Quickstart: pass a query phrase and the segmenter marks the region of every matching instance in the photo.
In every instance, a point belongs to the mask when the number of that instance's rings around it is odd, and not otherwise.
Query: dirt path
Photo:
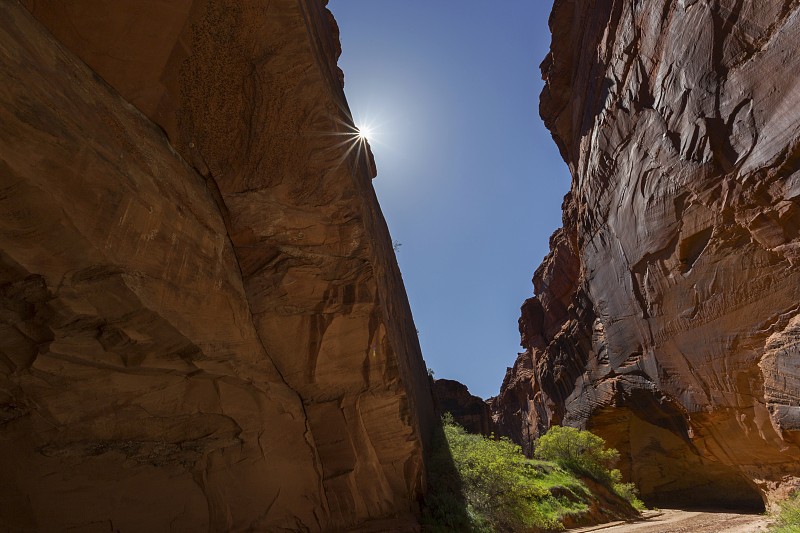
[[[734,513],[729,511],[714,512],[710,511],[690,511],[668,509],[655,512],[647,512],[643,521],[632,523],[617,523],[613,525],[599,526],[575,530],[570,533],[583,533],[591,531],[606,533],[750,533],[766,531],[769,519],[763,515]]]

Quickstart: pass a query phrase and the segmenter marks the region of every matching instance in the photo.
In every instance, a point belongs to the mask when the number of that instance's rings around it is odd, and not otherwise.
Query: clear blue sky
[[[402,244],[397,254],[419,334],[425,360],[439,378],[457,379],[482,398],[497,394],[505,372],[520,350],[517,324],[520,304],[533,293],[531,276],[547,252],[549,235],[561,224],[560,204],[569,186],[569,173],[538,114],[538,96],[542,87],[538,65],[549,50],[550,34],[546,23],[553,0],[393,0],[332,0],[329,5],[340,26],[343,51],[339,64],[345,74],[345,91],[356,121],[371,123],[375,131],[371,142],[379,174],[373,182],[393,238]]]

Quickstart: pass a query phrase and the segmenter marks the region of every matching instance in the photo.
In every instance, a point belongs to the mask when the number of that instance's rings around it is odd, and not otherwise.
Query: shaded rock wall
[[[436,411],[439,416],[450,413],[456,422],[469,432],[488,436],[494,432],[494,426],[489,407],[486,401],[470,393],[466,385],[454,380],[442,379],[435,379],[433,383],[433,391]]]
[[[625,453],[624,469],[653,503],[760,505],[762,500],[781,496],[800,476],[800,350],[800,104],[798,37],[800,33],[800,2],[793,0],[648,0],[639,2],[556,0],[550,21],[553,37],[551,52],[541,66],[546,85],[541,97],[541,114],[572,173],[572,187],[564,202],[564,226],[551,238],[551,251],[534,275],[535,296],[523,305],[520,326],[523,349],[492,406],[502,430],[520,440],[558,423],[590,428]]]
[[[371,185],[374,170],[367,146],[356,144],[336,62],[339,52],[337,28],[320,0],[151,2],[96,0],[65,2],[28,0],[0,4],[0,204],[0,469],[3,479],[0,524],[10,530],[240,531],[395,530],[413,528],[424,483],[423,453],[434,419],[428,380],[388,232]]]

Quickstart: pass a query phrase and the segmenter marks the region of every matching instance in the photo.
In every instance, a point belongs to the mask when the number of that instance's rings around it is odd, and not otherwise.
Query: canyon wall
[[[337,27],[322,0],[193,0],[148,2],[145,10],[138,0],[11,0],[0,3],[0,464],[0,529],[11,531],[414,531],[425,482],[423,457],[435,418],[426,371],[391,241],[371,184],[376,171],[367,145],[357,139],[342,88]]]
[[[470,393],[466,385],[454,380],[444,379],[435,379],[432,384],[436,414],[441,417],[446,413],[451,413],[455,422],[462,426],[467,432],[489,436],[496,431],[495,430],[489,406],[485,400]]]
[[[623,469],[650,503],[715,504],[758,507],[784,495],[800,478],[800,83],[800,3],[796,0],[556,0],[550,20],[552,48],[541,67],[545,83],[539,110],[573,176],[563,207],[563,225],[550,240],[551,251],[534,275],[535,296],[523,304],[519,326],[524,350],[507,374],[492,411],[503,432],[522,442],[557,424],[589,428],[623,452]]]

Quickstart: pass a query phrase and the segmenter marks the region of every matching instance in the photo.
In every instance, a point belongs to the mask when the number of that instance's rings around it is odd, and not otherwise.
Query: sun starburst
[[[346,107],[342,107],[343,116],[331,117],[336,124],[332,131],[315,131],[316,135],[330,135],[338,137],[338,141],[331,143],[326,147],[326,151],[337,152],[337,160],[330,170],[335,172],[346,160],[351,160],[358,166],[365,162],[367,167],[374,177],[375,173],[374,162],[372,154],[371,145],[381,144],[379,128],[373,122],[354,117]]]
[[[361,124],[356,126],[357,130],[357,135],[360,141],[364,141],[369,142],[374,134],[373,130],[371,126],[366,124]]]

